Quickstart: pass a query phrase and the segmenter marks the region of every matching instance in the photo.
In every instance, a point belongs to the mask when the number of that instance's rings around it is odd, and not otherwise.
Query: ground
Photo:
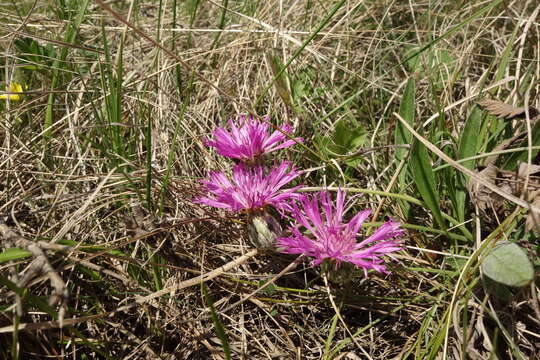
[[[538,6],[535,1],[467,1],[411,2],[378,0],[360,1],[202,1],[0,0],[1,89],[0,158],[0,358],[166,359],[540,359],[540,311],[537,280],[538,246],[536,223],[540,129],[536,127],[540,70]],[[403,250],[387,258],[387,274],[346,267],[350,281],[328,281],[308,258],[253,247],[246,230],[247,214],[226,211],[193,202],[204,193],[200,182],[211,170],[229,172],[234,162],[219,155],[207,143],[214,129],[241,114],[250,114],[277,126],[290,123],[303,142],[267,157],[291,160],[304,173],[290,185],[303,185],[302,194],[345,189],[353,199],[346,218],[366,208],[374,212],[363,228],[363,235],[390,218],[401,222]],[[508,258],[493,260],[497,245]]]

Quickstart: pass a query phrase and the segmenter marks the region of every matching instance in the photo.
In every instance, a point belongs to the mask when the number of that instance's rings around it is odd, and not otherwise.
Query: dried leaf
[[[516,118],[524,119],[526,116],[525,111],[525,107],[516,107],[497,100],[484,99],[480,101],[477,104],[490,114],[498,117],[503,119],[510,120]],[[530,118],[534,118],[539,114],[538,110],[533,107],[529,107],[529,114]]]
[[[477,175],[484,179],[484,182],[490,182],[498,186],[502,190],[507,193],[512,194],[517,196],[521,189],[519,186],[520,184],[517,180],[515,173],[501,170],[495,166],[491,164],[479,172],[477,172]],[[491,190],[480,182],[472,178],[470,178],[467,185],[471,198],[478,206],[480,210],[484,211],[489,208],[492,208],[496,210],[500,209],[505,202],[504,198]]]
[[[522,179],[525,179],[528,175],[529,177],[534,176],[538,176],[540,172],[540,165],[531,164],[529,167],[526,162],[520,162],[518,165],[518,177]]]
[[[528,175],[529,177],[527,193],[527,198],[529,202],[533,205],[540,206],[540,190],[538,190],[540,185],[540,181],[538,177],[538,173],[540,173],[540,165],[536,165],[532,164],[528,167],[526,163],[520,161],[518,169],[518,177],[521,181],[523,183]],[[535,234],[535,235],[540,236],[540,214],[536,214],[532,211],[529,211],[527,217],[525,226],[525,230],[528,232],[532,230]]]
[[[533,231],[536,236],[540,236],[540,218],[539,214],[535,214],[534,211],[529,211],[527,217],[525,227],[526,232]],[[530,194],[529,200],[533,205],[540,206],[540,191],[535,191]]]
[[[470,178],[467,185],[471,198],[477,205],[480,210],[485,211],[491,205],[499,204],[503,199],[498,195],[485,186],[480,183],[473,178]],[[478,176],[483,178],[485,181],[495,183],[495,179],[497,178],[498,169],[494,166],[489,165],[484,169],[477,173]]]

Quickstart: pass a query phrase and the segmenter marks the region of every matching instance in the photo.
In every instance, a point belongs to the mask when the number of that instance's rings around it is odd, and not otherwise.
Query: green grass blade
[[[214,306],[213,301],[211,297],[208,292],[206,285],[203,283],[201,283],[201,289],[205,301],[205,305],[210,309],[212,321],[214,325],[217,335],[222,345],[225,357],[225,359],[230,360],[231,358],[231,352],[229,343],[223,326],[220,321]]]
[[[160,214],[162,213],[164,208],[165,202],[165,196],[167,189],[173,169],[174,156],[178,142],[177,141],[178,135],[180,132],[182,123],[184,119],[186,109],[189,103],[190,95],[192,90],[195,77],[194,74],[191,74],[190,79],[188,83],[187,90],[185,90],[186,95],[180,109],[180,113],[178,116],[178,121],[176,122],[170,149],[167,155],[167,165],[165,174],[162,179],[162,185],[158,196],[159,200],[159,210]]]
[[[513,50],[515,42],[519,29],[521,29],[521,23],[517,22],[511,36],[510,37],[500,59],[499,65],[496,70],[493,82],[495,83],[503,79],[507,71],[507,68],[510,62],[513,58]],[[494,88],[489,91],[493,96],[497,92],[498,88]]]
[[[226,20],[226,15],[228,8],[228,0],[223,0],[222,10],[218,27],[219,30],[223,30],[225,26]],[[222,31],[218,31],[215,37],[211,46],[212,50],[216,48],[218,46],[219,40],[222,34]]]
[[[55,309],[48,305],[47,301],[45,301],[42,297],[30,294],[27,288],[21,288],[11,281],[0,274],[0,285],[5,287],[20,296],[23,302],[27,302],[30,306],[34,306],[46,313],[54,319],[58,317]]]
[[[443,40],[456,32],[465,26],[500,4],[504,0],[495,0],[477,11],[469,17],[460,23],[453,27],[442,35],[436,38],[420,48],[419,50],[413,53],[400,63],[403,64],[414,58],[437,43]]]
[[[53,123],[54,113],[53,109],[54,105],[55,95],[54,91],[58,84],[60,77],[60,70],[66,67],[66,60],[68,52],[68,46],[63,46],[60,52],[59,57],[55,59],[52,68],[53,68],[51,84],[51,92],[48,97],[47,105],[46,109],[44,127],[46,130],[44,134],[44,139],[50,139],[51,135],[51,131],[50,128]],[[90,0],[82,0],[79,4],[75,18],[71,23],[69,23],[65,33],[64,42],[67,44],[72,44],[75,40],[80,26],[84,18],[89,1]]]
[[[254,108],[257,108],[257,105],[261,103],[269,89],[273,86],[274,82],[281,77],[291,64],[301,53],[305,48],[323,29],[330,21],[340,8],[345,4],[345,0],[341,0],[341,1],[337,3],[320,23],[316,29],[310,35],[301,45],[282,68],[278,73],[272,80],[269,85],[264,88],[259,97],[255,102]]]
[[[152,129],[153,121],[150,115],[147,120],[147,125],[145,133],[146,160],[146,199],[147,205],[149,210],[153,209],[152,192],[152,181],[153,177],[152,160]]]
[[[5,252],[0,253],[0,264],[10,261],[16,260],[20,260],[32,256],[31,252],[23,249],[17,248],[9,248],[4,251]]]
[[[334,337],[337,326],[338,321],[340,317],[336,314],[333,318],[329,333],[327,338],[325,342],[325,351],[323,357],[323,359],[327,360],[331,359],[330,354],[331,345]]]

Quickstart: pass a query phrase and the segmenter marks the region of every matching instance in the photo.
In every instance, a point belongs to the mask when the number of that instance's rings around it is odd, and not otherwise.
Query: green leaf
[[[362,126],[355,127],[345,120],[340,120],[335,124],[334,131],[331,136],[318,136],[317,139],[321,151],[330,157],[334,157],[337,155],[345,155],[349,153],[354,152],[357,148],[365,143],[367,136],[366,130]],[[362,160],[357,157],[356,158],[352,158],[349,160]]]
[[[416,86],[414,78],[410,77],[407,82],[399,108],[399,113],[404,120],[413,127],[416,104],[415,102],[416,96],[415,92]],[[396,128],[394,136],[396,145],[405,144],[411,145],[413,140],[413,136],[404,126],[401,122],[398,122]],[[409,168],[406,163],[405,165],[400,173],[398,179],[398,186],[400,191],[404,191],[408,185]],[[395,153],[396,158],[399,162],[405,159],[409,150],[402,148],[396,148]],[[408,218],[410,214],[410,205],[404,201],[399,201],[400,207],[405,217]]]
[[[420,58],[420,54],[417,47],[414,47],[406,46],[405,59],[407,59],[403,62],[407,70],[411,71],[411,72],[416,70],[418,66]]]
[[[465,123],[465,125],[460,137],[458,150],[459,158],[461,159],[471,157],[477,154],[477,150],[482,142],[481,135],[482,134],[481,130],[484,113],[479,107],[474,106],[470,114]],[[461,173],[456,173],[455,182],[456,182],[454,198],[452,198],[456,212],[457,219],[461,222],[465,222],[465,209],[467,192],[466,185],[466,177]],[[475,160],[471,160],[462,163],[463,166],[469,169],[473,169],[475,165]]]
[[[524,250],[518,245],[514,243],[506,241],[501,241],[493,248],[483,261],[481,267],[484,274],[493,280],[502,284],[514,287],[522,287],[528,285],[533,279],[534,274],[533,267]]]
[[[1,253],[0,254],[0,264],[3,263],[14,260],[18,260],[26,258],[31,256],[32,255],[29,251],[18,248],[8,248],[8,249]]]
[[[413,77],[410,77],[407,82],[401,103],[399,109],[399,114],[408,124],[413,125],[415,113],[415,81]],[[412,144],[412,135],[404,126],[401,122],[398,122],[395,132],[395,144]],[[407,150],[402,148],[397,148],[395,152],[396,158],[400,161],[404,159],[407,153]]]
[[[435,179],[432,166],[428,154],[427,150],[423,144],[417,140],[415,140],[411,149],[410,164],[413,179],[423,200],[432,213],[437,224],[444,230],[446,230],[446,228],[439,205],[439,195],[435,183]]]
[[[482,120],[484,112],[475,105],[466,121],[460,139],[459,146],[459,150],[458,150],[460,158],[464,158],[471,157],[477,154],[478,144],[481,143],[480,138],[481,134],[480,132],[482,124]],[[475,164],[475,160],[471,160],[462,163],[463,166],[469,169],[473,169]]]

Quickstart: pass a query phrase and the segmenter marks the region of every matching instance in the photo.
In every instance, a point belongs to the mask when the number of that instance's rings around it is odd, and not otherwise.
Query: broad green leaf
[[[417,140],[415,140],[411,149],[410,162],[410,166],[414,181],[422,198],[426,205],[431,211],[437,224],[444,230],[446,230],[446,228],[439,205],[439,195],[435,183],[435,179],[432,166],[428,154],[427,150],[424,145]]]
[[[415,79],[411,75],[407,82],[399,108],[399,114],[407,123],[413,126],[415,113],[415,100],[416,96],[415,92],[416,88]],[[396,145],[404,144],[411,145],[413,140],[412,134],[405,128],[401,122],[398,122],[396,128],[394,136]],[[407,182],[409,169],[405,164],[400,173],[398,179],[398,186],[400,191],[404,191],[407,186]],[[401,148],[396,148],[395,153],[396,158],[399,162],[406,158],[408,150]],[[407,202],[399,201],[400,207],[405,217],[408,218],[410,211],[410,206]],[[410,66],[416,67],[416,64]]]
[[[26,258],[32,256],[31,252],[28,251],[23,249],[17,248],[9,248],[4,251],[5,252],[0,253],[0,264],[3,263],[14,260],[18,260]]]
[[[495,281],[502,284],[514,287],[522,287],[528,285],[533,279],[534,274],[533,267],[524,250],[516,244],[506,241],[500,241],[490,252],[485,258],[481,266],[483,273],[490,278]]]
[[[461,159],[473,156],[477,154],[478,145],[482,142],[480,138],[481,135],[480,130],[482,125],[483,111],[476,106],[473,109],[467,119],[459,141],[459,155]],[[475,160],[471,160],[462,163],[463,166],[469,169],[473,169],[475,164]]]
[[[465,125],[460,137],[458,151],[460,159],[471,157],[477,154],[478,146],[482,143],[482,139],[480,139],[483,116],[484,112],[475,105],[465,123]],[[455,195],[452,200],[453,200],[457,218],[460,222],[464,222],[465,218],[465,208],[467,192],[466,185],[466,179],[464,175],[460,173],[456,173],[455,182],[456,180]],[[469,169],[473,169],[476,161],[472,160],[462,163],[462,165]]]
[[[413,77],[410,77],[407,82],[401,103],[400,102],[399,112],[400,116],[412,126],[414,121],[415,111],[415,81]],[[401,122],[398,122],[395,132],[395,144],[412,144],[412,134],[405,128]],[[406,157],[407,150],[402,148],[397,148],[395,152],[397,158],[399,162]]]

